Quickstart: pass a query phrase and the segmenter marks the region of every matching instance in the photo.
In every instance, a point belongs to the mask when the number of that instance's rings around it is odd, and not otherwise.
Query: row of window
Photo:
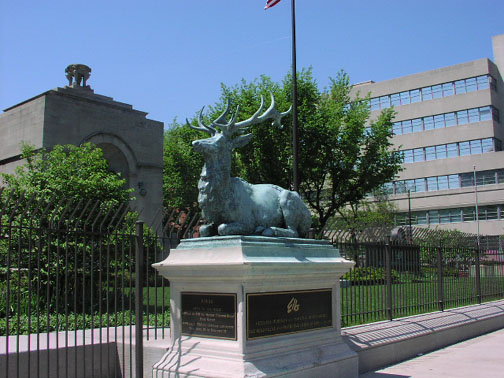
[[[470,207],[422,211],[411,212],[411,225],[429,225],[449,223],[464,222],[473,221],[477,220],[476,215],[476,209],[474,205]],[[478,220],[499,220],[504,219],[504,205],[500,204],[501,205],[478,206]],[[407,225],[410,223],[408,213],[401,213],[396,215],[396,219],[395,220],[397,225]]]
[[[393,131],[395,135],[407,134],[427,130],[436,129],[455,126],[484,121],[493,120],[500,122],[499,113],[497,109],[491,106],[482,107],[469,109],[453,112],[419,118],[397,122],[393,123]]]
[[[494,78],[489,75],[481,75],[483,76],[474,77],[421,88],[383,96],[371,98],[370,102],[371,110],[376,110],[385,109],[393,106],[397,106],[420,102],[460,94],[491,88],[496,90],[496,82]]]
[[[455,189],[474,186],[474,172],[468,172],[451,175],[444,175],[397,181],[385,184],[384,187],[385,191],[389,194],[398,194],[410,192],[419,192]],[[477,186],[494,184],[499,183],[504,183],[504,169],[499,169],[497,170],[489,170],[476,172],[476,182]]]
[[[479,154],[497,151],[501,151],[502,147],[500,139],[490,138],[486,138],[484,139],[478,139],[469,141],[459,142],[419,148],[406,150],[401,151],[403,155],[403,163],[407,163],[420,162],[441,159],[460,156]]]

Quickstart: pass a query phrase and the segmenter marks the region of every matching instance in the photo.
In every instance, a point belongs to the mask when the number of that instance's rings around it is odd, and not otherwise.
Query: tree
[[[398,150],[391,147],[393,112],[391,108],[384,111],[374,120],[370,120],[369,98],[350,98],[349,77],[342,71],[331,82],[329,90],[319,91],[310,68],[297,73],[298,91],[299,181],[300,193],[315,214],[320,228],[343,207],[360,203],[368,193],[392,180],[400,169],[401,157]],[[283,128],[273,127],[269,121],[254,125],[249,131],[253,134],[252,140],[247,146],[235,151],[233,173],[252,183],[269,183],[292,189],[292,116],[287,116],[282,120]],[[238,120],[249,118],[259,107],[261,95],[268,101],[270,92],[274,95],[277,109],[282,112],[288,109],[292,101],[292,77],[289,73],[281,83],[276,83],[264,75],[249,83],[243,80],[239,85],[229,87],[222,84],[222,95],[220,101],[203,113],[203,120],[209,123],[220,115],[228,98],[235,109],[239,106]],[[197,124],[197,116],[190,123]],[[196,195],[192,193],[189,197],[195,199]],[[186,142],[186,146],[190,149],[190,143]]]

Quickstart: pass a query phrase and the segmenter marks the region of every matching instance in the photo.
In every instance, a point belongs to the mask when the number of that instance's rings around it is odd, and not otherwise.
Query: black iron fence
[[[342,325],[347,326],[401,317],[504,298],[504,252],[498,243],[493,249],[468,245],[458,246],[452,242],[439,242],[435,244],[416,244],[386,241],[384,242],[339,242],[335,243],[343,256],[356,262],[356,266],[341,278],[341,287]]]
[[[116,204],[112,202],[60,200],[37,201],[32,198],[0,193],[0,314],[0,376],[13,377],[142,377],[142,345],[144,339],[166,337],[170,319],[169,306],[169,285],[150,265],[166,258],[171,242],[175,245],[188,226],[187,212],[166,212],[162,233],[145,226],[127,204]]]

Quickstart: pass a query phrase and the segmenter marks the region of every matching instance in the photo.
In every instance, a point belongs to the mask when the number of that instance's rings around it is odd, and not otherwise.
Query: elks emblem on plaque
[[[300,306],[297,299],[294,297],[293,297],[288,304],[287,309],[287,313],[295,312],[299,311],[300,307]]]

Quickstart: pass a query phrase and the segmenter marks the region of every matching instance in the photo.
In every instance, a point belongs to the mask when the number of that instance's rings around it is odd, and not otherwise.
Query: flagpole
[[[293,159],[293,187],[294,191],[299,192],[298,165],[298,127],[297,123],[298,119],[297,98],[297,79],[296,56],[296,37],[295,14],[295,0],[291,0],[292,26],[292,114],[293,120],[292,131]]]

